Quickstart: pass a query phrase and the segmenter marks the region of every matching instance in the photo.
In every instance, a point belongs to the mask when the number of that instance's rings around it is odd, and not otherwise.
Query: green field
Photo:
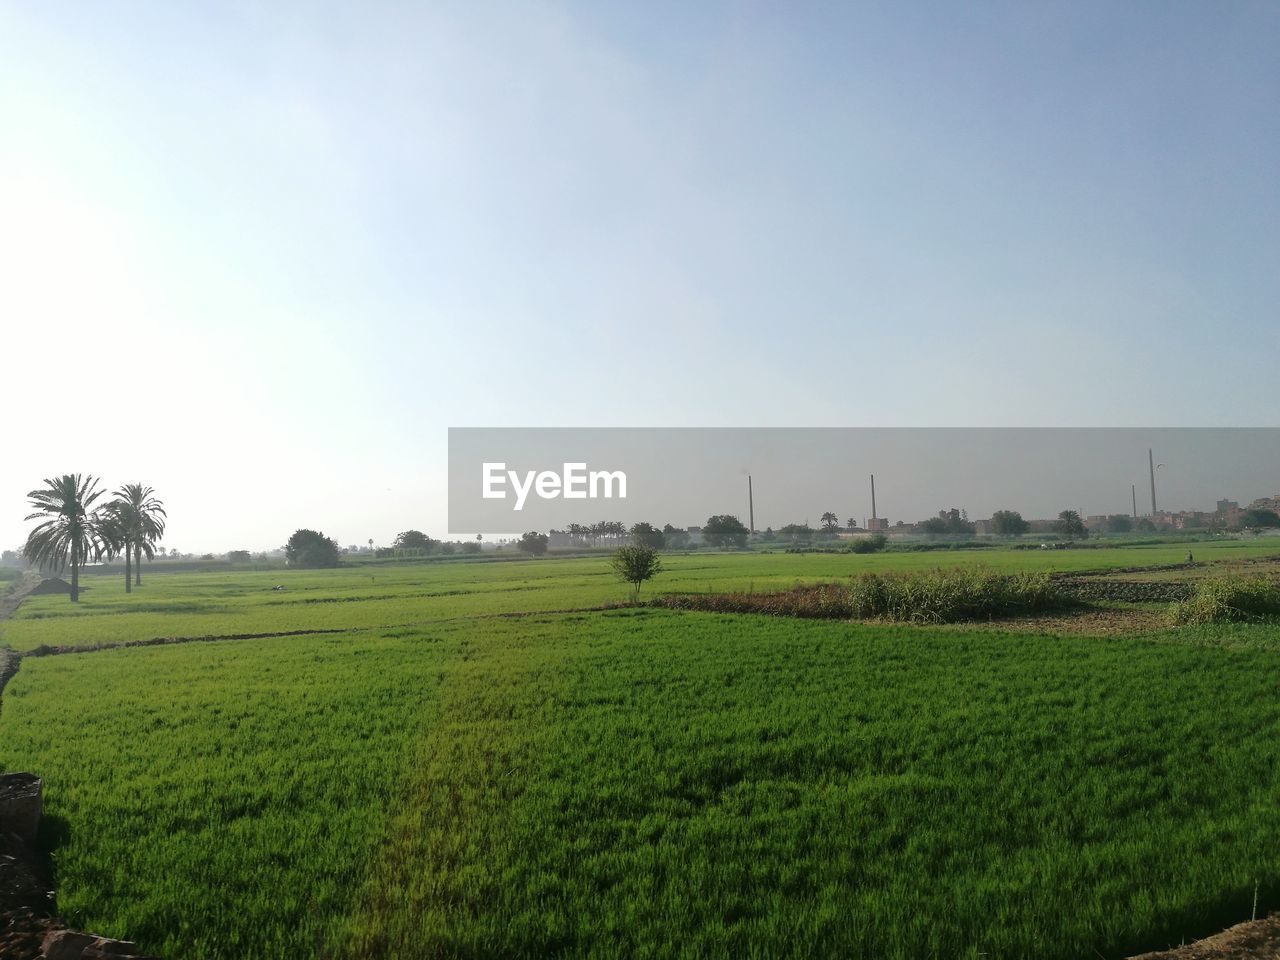
[[[614,578],[604,557],[532,561],[463,562],[316,571],[250,571],[153,575],[144,567],[144,588],[133,594],[124,594],[121,577],[87,575],[82,581],[88,588],[75,608],[59,595],[30,598],[13,621],[0,622],[0,644],[25,651],[41,646],[87,646],[161,637],[191,637],[291,631],[418,625],[487,614],[569,610],[625,601],[629,591]],[[1065,551],[987,550],[869,554],[700,554],[671,556],[653,589],[668,592],[707,592],[748,589],[765,590],[845,577],[862,571],[927,570],[943,566],[979,564],[994,570],[1096,570],[1178,563],[1186,557],[1187,545]],[[1280,553],[1279,543],[1235,540],[1192,544],[1198,559],[1230,562]]]
[[[2,699],[0,765],[46,777],[45,843],[55,860],[60,909],[75,922],[173,958],[602,956],[1117,957],[1211,932],[1248,917],[1257,883],[1260,914],[1280,905],[1280,630],[1269,624],[1182,628],[1124,637],[824,622],[645,609],[580,610],[625,598],[602,558],[289,572],[144,575],[144,586],[127,597],[116,578],[93,577],[78,609],[61,597],[32,598],[0,635],[13,648],[324,629],[340,632],[27,657]],[[994,569],[1110,569],[1180,562],[1186,546],[1107,550],[950,552],[946,554],[676,556],[647,591],[761,590],[879,570],[978,562]],[[1197,559],[1231,562],[1276,553],[1276,545],[1197,543]]]

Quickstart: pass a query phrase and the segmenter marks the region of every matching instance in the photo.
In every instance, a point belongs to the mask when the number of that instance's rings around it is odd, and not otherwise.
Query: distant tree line
[[[471,554],[479,553],[481,549],[481,541],[452,542],[435,539],[418,530],[411,529],[400,533],[395,537],[390,548],[381,548],[375,551],[375,555],[380,558],[396,558],[407,559],[425,557],[435,555],[448,556],[456,553]]]

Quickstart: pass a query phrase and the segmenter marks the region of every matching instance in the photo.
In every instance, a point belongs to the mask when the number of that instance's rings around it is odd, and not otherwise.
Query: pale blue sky
[[[345,543],[387,539],[407,525],[442,533],[448,425],[1278,425],[1280,394],[1275,387],[1280,267],[1280,7],[1273,3],[741,4],[245,4],[0,2],[0,354],[12,421],[49,414],[0,459],[0,545],[22,540],[25,491],[51,473],[77,470],[154,483],[172,506],[171,543],[183,550],[276,546],[299,524],[321,527]]]

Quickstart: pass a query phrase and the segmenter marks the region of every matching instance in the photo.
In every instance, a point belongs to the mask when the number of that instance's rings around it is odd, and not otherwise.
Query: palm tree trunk
[[[134,565],[135,585],[141,586],[141,547],[138,545],[135,549],[135,560]]]
[[[132,545],[126,544],[124,552],[126,561],[125,576],[124,580],[127,594],[131,592],[132,586],[132,571],[131,567],[132,553]]]
[[[73,543],[71,557],[72,576],[70,600],[74,603],[78,602],[78,597],[79,585],[78,581],[79,565],[79,554],[78,545]]]

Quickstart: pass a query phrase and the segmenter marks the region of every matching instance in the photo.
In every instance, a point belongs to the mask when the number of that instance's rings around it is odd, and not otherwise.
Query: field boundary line
[[[82,646],[60,645],[56,646],[44,645],[17,654],[20,658],[33,657],[45,657],[130,648],[149,647],[204,642],[263,639],[313,635],[327,635],[356,632],[370,628],[317,628],[257,633],[163,637],[123,641],[114,641]]]
[[[7,684],[18,671],[21,661],[21,656],[11,651],[0,647],[0,712],[3,712],[3,692]]]
[[[0,601],[0,620],[7,620],[12,616],[40,582],[37,578],[28,577],[27,582],[13,590]],[[21,664],[21,655],[6,647],[0,647],[0,710],[3,709],[3,691],[7,684],[17,672]]]
[[[312,628],[265,632],[158,637],[80,645],[41,645],[30,650],[13,652],[14,658],[47,657],[123,649],[208,642],[265,639],[318,635],[336,635],[369,632],[470,621],[599,612],[631,608],[631,604],[618,604],[537,611],[514,611],[408,621],[390,624],[327,628]]]

